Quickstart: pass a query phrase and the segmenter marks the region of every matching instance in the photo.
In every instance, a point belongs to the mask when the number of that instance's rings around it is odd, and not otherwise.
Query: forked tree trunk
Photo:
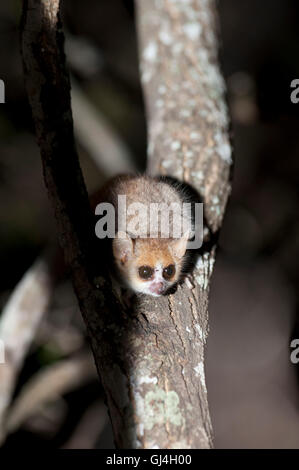
[[[215,245],[212,241],[220,228],[230,190],[231,149],[229,139],[227,108],[224,99],[224,83],[218,67],[214,0],[192,0],[188,1],[168,0],[150,1],[136,0],[142,83],[144,88],[148,120],[148,171],[152,174],[170,175],[190,184],[201,194],[205,204],[205,214],[210,231],[210,243],[198,261],[189,285],[179,286],[175,294],[160,298],[138,297],[131,311],[127,313],[105,273],[95,281],[92,260],[96,255],[90,249],[94,229],[86,191],[75,147],[70,102],[69,76],[66,70],[58,0],[25,0],[23,10],[22,33],[22,49],[25,77],[43,163],[45,181],[56,217],[60,239],[67,261],[70,266],[75,290],[90,337],[95,360],[105,390],[117,447],[127,448],[212,448],[212,433],[204,371],[204,348],[208,332],[208,292],[215,256]]]

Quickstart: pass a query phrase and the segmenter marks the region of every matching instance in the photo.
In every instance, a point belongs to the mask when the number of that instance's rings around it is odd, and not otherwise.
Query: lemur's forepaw
[[[184,280],[185,285],[190,289],[193,289],[195,287],[193,281],[192,276],[191,274],[187,274]]]

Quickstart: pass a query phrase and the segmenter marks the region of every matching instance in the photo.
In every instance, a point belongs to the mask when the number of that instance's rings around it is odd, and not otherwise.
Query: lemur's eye
[[[153,276],[154,270],[149,266],[141,266],[138,271],[139,275],[142,279],[149,279]]]
[[[163,276],[166,280],[170,280],[174,275],[176,270],[174,265],[172,264],[163,269]]]

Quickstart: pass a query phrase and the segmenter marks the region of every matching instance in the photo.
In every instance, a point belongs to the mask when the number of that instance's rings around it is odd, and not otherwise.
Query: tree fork
[[[160,298],[137,297],[131,311],[127,311],[107,276],[103,275],[94,280],[93,247],[94,226],[85,186],[74,142],[69,80],[66,68],[58,0],[26,0],[23,4],[23,15],[21,29],[25,81],[41,153],[45,181],[57,222],[59,236],[66,260],[70,267],[74,286],[91,341],[95,361],[104,387],[117,446],[124,448],[212,448],[212,429],[209,413],[204,371],[204,348],[208,331],[208,296],[210,279],[215,258],[215,244],[211,243],[208,249],[199,258],[191,280],[191,286],[179,286],[175,294]],[[148,170],[151,174],[167,174],[190,184],[200,193],[205,203],[206,218],[213,233],[217,233],[221,225],[230,188],[231,151],[228,129],[229,125],[224,98],[224,85],[217,63],[217,48],[214,1],[210,0],[144,2],[136,0],[142,83],[145,95],[148,120],[149,139]]]

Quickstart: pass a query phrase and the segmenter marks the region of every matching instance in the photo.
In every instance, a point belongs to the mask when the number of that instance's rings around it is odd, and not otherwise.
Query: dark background
[[[297,367],[290,362],[290,339],[299,337],[297,325],[299,281],[298,258],[299,252],[298,189],[299,172],[299,104],[290,103],[291,81],[299,76],[299,3],[295,0],[223,0],[218,2],[221,27],[221,62],[227,85],[234,133],[235,159],[233,190],[222,231],[211,291],[210,324],[206,369],[209,398],[216,447],[250,448],[255,447],[299,447],[299,420]],[[43,249],[55,236],[55,225],[44,188],[38,149],[34,137],[32,119],[24,88],[19,42],[20,1],[0,3],[0,77],[6,84],[6,103],[0,106],[0,267],[0,306],[4,305],[13,288]],[[139,169],[145,168],[146,134],[144,110],[139,78],[133,3],[128,0],[65,0],[63,12],[67,40],[66,48],[70,70],[85,96],[107,120],[128,146]],[[9,437],[5,446],[33,448],[37,443],[49,448],[74,446],[72,439],[76,432],[76,446],[113,447],[111,429],[103,407],[103,391],[95,378],[84,385],[68,391],[56,402],[44,405],[49,414],[37,412],[23,423],[19,431]],[[54,329],[75,335],[78,342],[67,350],[57,341],[37,339],[32,346],[18,381],[16,393],[39,370],[87,348],[84,329],[70,286],[65,282],[57,292],[47,319]],[[95,164],[79,145],[80,157],[88,187],[91,191],[102,178]],[[88,425],[78,428],[83,419]],[[80,432],[85,434],[80,442]]]

